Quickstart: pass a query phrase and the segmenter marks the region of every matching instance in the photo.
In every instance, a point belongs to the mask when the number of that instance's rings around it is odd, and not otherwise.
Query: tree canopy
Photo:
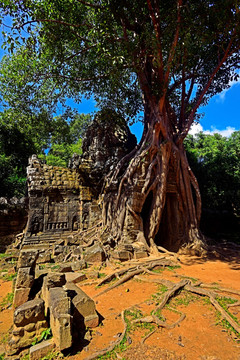
[[[177,0],[173,1],[161,0],[120,1],[116,0],[87,1],[75,0],[51,1],[47,0],[33,1],[10,1],[4,0],[2,4],[3,14],[11,14],[13,21],[13,31],[6,37],[6,46],[13,51],[17,43],[19,50],[15,53],[17,57],[5,59],[8,74],[4,78],[3,98],[5,92],[9,94],[13,85],[19,102],[29,104],[33,97],[41,108],[40,99],[51,100],[51,104],[67,97],[72,97],[79,102],[83,93],[88,96],[93,94],[100,107],[104,105],[119,110],[127,116],[132,117],[145,106],[147,99],[154,99],[161,107],[167,102],[169,111],[175,113],[174,133],[185,136],[195,116],[196,111],[200,103],[206,103],[210,97],[228,86],[229,80],[237,77],[236,69],[239,65],[239,0],[191,1]],[[46,92],[45,97],[37,97],[41,87],[41,93]]]

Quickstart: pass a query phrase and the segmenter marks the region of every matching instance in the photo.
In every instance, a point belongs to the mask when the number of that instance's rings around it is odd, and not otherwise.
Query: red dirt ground
[[[186,318],[176,327],[170,330],[160,328],[141,345],[141,339],[150,331],[140,327],[127,335],[128,345],[126,351],[119,351],[113,358],[131,360],[155,359],[170,360],[240,360],[240,341],[234,334],[230,334],[219,322],[216,316],[216,311],[210,303],[206,303],[201,297],[194,295],[187,305],[175,303],[176,308],[186,314]],[[101,325],[92,331],[92,338],[90,342],[81,352],[69,357],[70,360],[81,360],[86,359],[97,351],[107,348],[110,344],[116,340],[123,330],[123,325],[120,314],[125,309],[135,305],[141,310],[144,316],[149,315],[154,308],[152,297],[160,288],[157,284],[132,280],[100,296],[95,299],[97,310],[103,318]],[[208,260],[195,257],[182,256],[179,263],[180,267],[171,271],[167,269],[155,275],[144,275],[145,279],[161,277],[176,282],[180,281],[180,276],[185,276],[197,279],[207,284],[216,283],[223,287],[240,290],[240,265],[237,259],[230,261]],[[2,310],[0,317],[0,337],[4,335],[12,324],[12,309]],[[109,285],[96,289],[95,285],[86,285],[78,283],[79,285],[89,296],[93,297]],[[4,282],[0,279],[0,302],[7,293],[11,291],[11,282]],[[169,310],[163,310],[163,314],[166,318],[168,324],[176,321],[180,315]],[[231,308],[232,313],[240,321],[240,306]],[[240,296],[224,293],[224,296],[240,300]],[[106,273],[111,273],[115,269],[107,267],[100,271]],[[174,301],[169,305],[174,306]],[[183,296],[180,294],[177,298]]]

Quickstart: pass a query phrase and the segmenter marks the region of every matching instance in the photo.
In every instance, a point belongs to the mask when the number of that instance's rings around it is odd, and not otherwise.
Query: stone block
[[[87,329],[88,328],[94,328],[98,326],[99,322],[99,318],[96,312],[95,314],[87,316],[84,319],[84,323]]]
[[[72,319],[71,315],[67,314],[61,314],[61,316],[55,317],[52,313],[50,316],[51,331],[52,329],[54,343],[55,343],[57,348],[61,351],[62,351],[71,347],[72,345],[72,337],[71,332]]]
[[[106,257],[105,251],[103,249],[99,244],[97,244],[88,248],[85,253],[84,257],[86,262],[92,263],[97,262],[101,262],[105,261]]]
[[[64,285],[66,283],[65,274],[56,272],[51,272],[53,273],[49,273],[44,279],[43,283],[48,289],[56,287],[60,287]]]
[[[47,313],[49,306],[49,289],[57,287],[62,287],[66,282],[65,274],[61,273],[53,273],[55,272],[47,274],[48,275],[44,277],[42,289],[42,294],[41,296],[45,302],[45,313]]]
[[[15,287],[16,289],[25,288],[31,288],[33,284],[34,280],[34,276],[32,274],[31,267],[25,267],[23,268],[19,268],[18,270],[16,282]]]
[[[36,331],[40,333],[41,334],[43,330],[49,328],[49,325],[47,321],[45,320],[41,320],[43,321],[38,321],[36,324]]]
[[[50,324],[53,336],[53,339],[58,349],[61,351],[68,348],[72,346],[72,337],[71,333],[72,323],[72,316],[70,315],[71,307],[71,303],[70,299],[67,295],[63,288],[56,288],[58,287],[49,289],[49,300],[50,320]]]
[[[66,278],[66,281],[69,282],[77,283],[82,281],[88,278],[87,277],[84,273],[77,272],[73,273],[74,272],[70,273],[70,272],[65,274]]]
[[[61,264],[59,267],[58,272],[61,273],[65,273],[72,272],[72,267],[71,265],[73,264],[69,263],[64,263],[66,264]]]
[[[51,254],[49,252],[45,252],[43,253],[39,253],[39,256],[36,262],[38,264],[50,263],[51,261]]]
[[[131,252],[125,250],[121,250],[117,251],[118,250],[114,251],[113,250],[112,257],[115,259],[121,261],[126,261],[131,260],[133,256]]]
[[[134,258],[137,259],[148,257],[148,252],[143,250],[142,251],[140,250],[135,252],[134,253]]]
[[[99,272],[95,270],[92,270],[87,272],[87,277],[91,279],[98,279],[99,277]]]
[[[41,342],[41,343],[35,345],[30,348],[29,356],[30,360],[38,360],[44,357],[55,348],[55,345],[52,339],[48,340],[46,340]]]
[[[15,289],[14,293],[13,306],[15,308],[17,308],[25,303],[29,300],[29,296],[31,288],[24,288],[20,289]]]
[[[39,339],[43,331],[48,328],[47,320],[43,320],[36,323],[30,323],[28,324],[23,327],[18,327],[14,325],[12,333],[12,337],[8,343],[8,354],[11,355],[17,353],[22,349],[30,346],[35,338]]]
[[[35,266],[37,259],[39,255],[38,251],[34,250],[21,250],[17,265],[17,268],[28,267],[34,268],[33,267]]]
[[[55,313],[57,317],[58,314],[70,314],[70,310],[71,306],[70,300],[63,288],[59,287],[57,287],[49,289],[49,308],[51,313]]]
[[[44,313],[44,301],[41,299],[35,299],[25,303],[17,308],[14,313],[14,324],[18,327],[22,327],[30,323],[36,323],[36,322],[45,320]]]
[[[95,302],[83,291],[73,283],[66,283],[65,288],[68,294],[72,300],[73,310],[73,319],[76,329],[76,327],[80,328],[89,327],[95,327],[97,326],[99,322],[99,318],[96,312]]]
[[[64,249],[64,246],[60,245],[55,245],[53,251],[53,256],[56,256],[63,253]]]
[[[78,261],[72,262],[71,265],[72,271],[78,271],[86,268],[87,266],[86,261],[84,260],[80,260]]]

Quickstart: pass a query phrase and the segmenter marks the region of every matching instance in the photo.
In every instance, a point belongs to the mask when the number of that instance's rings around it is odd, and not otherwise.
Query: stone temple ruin
[[[75,156],[70,160],[69,168],[64,168],[46,165],[41,163],[35,155],[30,158],[27,170],[28,182],[29,210],[29,216],[23,243],[22,247],[50,245],[61,239],[66,239],[70,236],[82,231],[86,230],[97,224],[100,220],[102,211],[99,197],[105,177],[109,171],[114,168],[119,160],[136,146],[136,140],[135,136],[131,134],[127,126],[123,127],[118,125],[114,125],[104,119],[97,117],[87,130],[83,143],[83,157]]]
[[[15,245],[20,249],[14,295],[13,305],[15,309],[13,330],[8,345],[8,356],[13,356],[30,347],[30,359],[39,359],[54,347],[61,351],[71,348],[76,343],[81,343],[84,339],[86,328],[96,327],[99,323],[99,315],[96,310],[94,301],[75,284],[87,278],[83,270],[88,264],[99,263],[105,260],[108,255],[105,249],[94,237],[101,223],[102,210],[101,205],[101,191],[106,174],[114,168],[119,160],[136,146],[136,138],[130,132],[127,126],[114,125],[103,117],[97,116],[88,129],[83,144],[83,156],[73,156],[67,169],[44,164],[34,155],[30,158],[27,174],[29,205],[28,219],[23,238]],[[31,347],[34,338],[39,338],[50,326],[53,339]],[[127,260],[132,257],[131,252],[124,250],[115,251],[115,256],[120,260]],[[139,253],[139,257],[147,255]],[[87,242],[88,246],[83,245]]]

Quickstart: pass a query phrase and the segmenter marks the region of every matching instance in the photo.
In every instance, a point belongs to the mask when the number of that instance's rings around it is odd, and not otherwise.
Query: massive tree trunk
[[[171,119],[167,113],[160,114],[157,107],[152,109],[145,122],[145,130],[139,146],[130,154],[120,161],[114,172],[108,179],[108,184],[105,188],[103,206],[103,221],[105,226],[110,232],[115,242],[129,244],[141,241],[151,251],[157,250],[157,246],[163,246],[169,250],[176,251],[184,244],[197,245],[201,244],[201,234],[199,230],[199,224],[201,212],[201,199],[197,181],[189,166],[182,141],[174,139],[171,129]]]

